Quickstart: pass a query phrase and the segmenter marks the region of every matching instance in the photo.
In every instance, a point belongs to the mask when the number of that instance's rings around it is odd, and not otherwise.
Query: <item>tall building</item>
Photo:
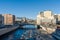
[[[60,14],[58,14],[58,21],[60,21]]]
[[[0,15],[0,25],[4,24],[3,23],[3,17],[1,13]]]
[[[4,18],[4,25],[13,25],[15,20],[15,16],[10,14],[3,14]]]
[[[44,22],[51,23],[52,21],[53,19],[54,21],[54,17],[51,11],[47,10],[49,11],[38,12],[40,13],[37,15],[37,24],[40,24]]]
[[[52,11],[49,10],[47,11],[40,12],[40,14],[41,16],[49,19],[53,18],[53,16]]]
[[[44,17],[49,18],[52,16],[52,12],[50,11],[44,11]]]
[[[37,15],[37,23],[39,26],[40,22],[40,15]]]
[[[42,20],[43,19],[44,19],[39,13],[37,16],[37,25],[40,25]]]

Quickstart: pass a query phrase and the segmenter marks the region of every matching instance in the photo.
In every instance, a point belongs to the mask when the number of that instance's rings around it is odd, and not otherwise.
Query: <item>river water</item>
[[[23,35],[26,31],[31,30],[35,30],[36,27],[33,25],[26,25],[22,27],[25,29],[18,29],[5,35],[0,38],[0,40],[19,40],[22,34]]]
[[[35,31],[37,27],[36,27],[33,25],[26,25],[22,27],[25,29],[18,29],[12,32],[5,35],[0,38],[0,40],[22,40],[20,39],[23,34],[30,30],[34,31]],[[29,38],[29,40],[35,40],[35,38],[31,38],[33,37]],[[32,31],[30,31],[30,32],[31,32]],[[33,34],[34,34],[34,33],[33,32]],[[28,34],[27,33],[27,35],[28,35]]]

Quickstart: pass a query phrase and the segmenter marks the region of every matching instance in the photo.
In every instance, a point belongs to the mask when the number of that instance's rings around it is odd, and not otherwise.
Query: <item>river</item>
[[[0,40],[21,40],[20,37],[21,39],[22,35],[28,31],[28,32],[31,31],[29,32],[34,31],[35,31],[37,27],[36,27],[33,25],[26,25],[22,27],[25,29],[19,29],[21,28],[14,30],[16,31],[13,31],[4,35],[1,37],[0,36]],[[31,38],[33,37],[29,38],[29,40],[35,40],[35,38]],[[27,33],[26,35],[28,35]],[[34,34],[34,33],[33,32],[33,34]],[[40,33],[39,32],[39,34],[40,34]]]
[[[0,36],[0,40],[19,40],[22,34],[23,35],[26,31],[31,30],[35,30],[35,26],[33,25],[26,25],[22,27],[25,29],[18,29],[12,32],[6,34],[1,37]]]

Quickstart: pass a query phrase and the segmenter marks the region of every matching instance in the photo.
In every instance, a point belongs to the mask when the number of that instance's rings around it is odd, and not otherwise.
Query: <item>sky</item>
[[[0,14],[11,14],[16,16],[17,17],[25,17],[33,19],[36,19],[37,14],[42,11],[46,10],[50,10],[55,14],[59,14],[60,12],[60,0],[0,0]]]

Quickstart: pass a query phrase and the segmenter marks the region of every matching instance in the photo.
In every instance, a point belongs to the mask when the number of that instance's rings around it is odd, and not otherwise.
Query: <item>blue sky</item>
[[[36,19],[36,17],[39,11],[50,10],[54,13],[56,14],[57,12],[59,15],[60,11],[60,0],[0,0],[0,14],[13,14],[17,16],[18,17],[24,17]]]

